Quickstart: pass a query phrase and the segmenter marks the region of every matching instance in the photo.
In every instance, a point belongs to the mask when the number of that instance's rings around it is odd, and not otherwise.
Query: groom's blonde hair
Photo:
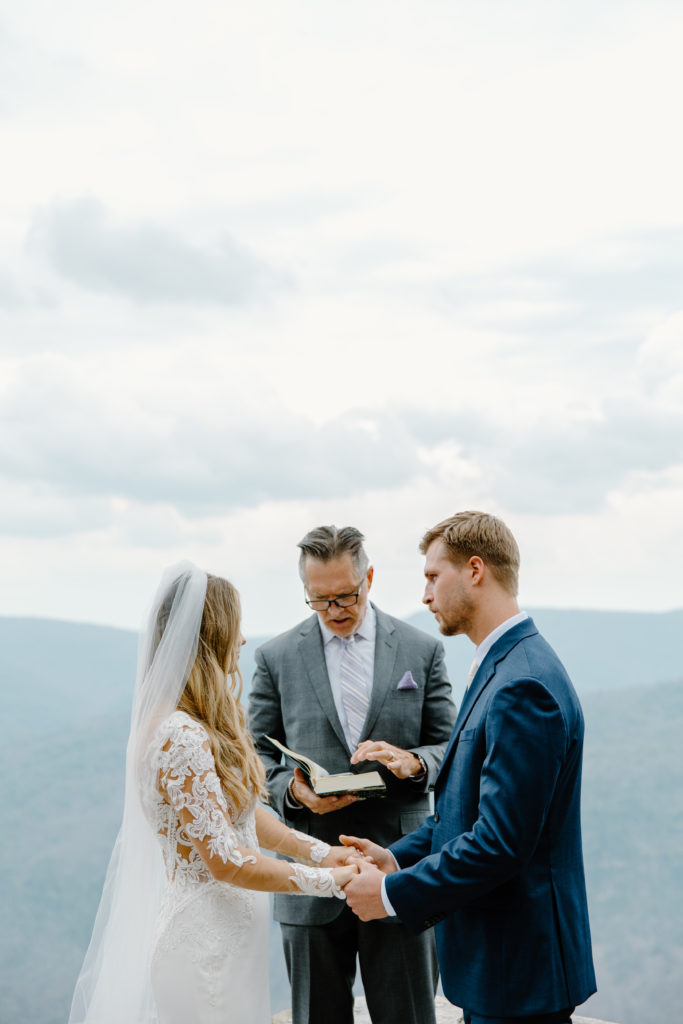
[[[444,520],[425,533],[420,544],[420,552],[425,555],[432,542],[439,539],[443,544],[448,557],[457,565],[461,565],[473,556],[478,556],[489,566],[494,577],[503,588],[513,595],[517,595],[520,558],[518,545],[510,529],[499,519],[491,514],[475,511],[462,511]]]

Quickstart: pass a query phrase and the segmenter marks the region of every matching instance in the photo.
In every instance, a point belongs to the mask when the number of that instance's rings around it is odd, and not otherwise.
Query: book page
[[[329,775],[328,771],[306,756],[298,753],[291,750],[275,739],[269,736],[265,737],[284,754],[301,767],[304,772],[313,780],[327,777]]]
[[[380,795],[386,793],[386,785],[378,772],[368,772],[363,774],[343,773],[330,775],[325,778],[314,781],[313,786],[315,792],[319,795],[334,795],[344,793],[355,793],[360,796],[365,795]]]

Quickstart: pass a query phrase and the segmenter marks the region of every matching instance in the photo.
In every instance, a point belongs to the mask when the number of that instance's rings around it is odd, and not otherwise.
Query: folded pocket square
[[[396,687],[397,690],[409,690],[418,689],[418,686],[409,670],[402,677]]]

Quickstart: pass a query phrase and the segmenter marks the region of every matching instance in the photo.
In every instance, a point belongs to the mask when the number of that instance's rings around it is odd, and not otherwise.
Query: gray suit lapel
[[[360,741],[369,738],[380,711],[390,691],[393,678],[398,646],[398,639],[390,619],[373,605],[376,615],[376,630],[373,681],[370,703],[361,735]]]
[[[302,629],[302,634],[298,647],[303,664],[307,674],[309,685],[344,749],[348,751],[348,746],[334,701],[328,675],[321,633],[316,616],[311,619],[307,620]]]

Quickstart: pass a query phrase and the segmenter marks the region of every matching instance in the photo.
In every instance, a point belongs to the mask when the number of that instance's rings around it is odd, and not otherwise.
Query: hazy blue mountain
[[[137,638],[133,632],[105,627],[38,619],[0,618],[0,682],[2,686],[3,706],[15,736],[28,736],[53,731],[75,720],[86,720],[99,714],[130,709],[135,674]]]
[[[121,809],[125,742],[136,658],[136,639],[132,633],[99,627],[23,619],[0,619],[0,681],[5,727],[0,759],[5,794],[3,839],[0,849],[0,904],[4,909],[0,945],[0,1024],[64,1024],[73,985],[88,940]],[[683,682],[657,683],[658,679],[682,678],[676,668],[682,612],[664,616],[606,614],[602,648],[610,648],[616,668],[599,693],[600,644],[587,612],[535,612],[533,617],[572,668],[582,699],[587,723],[584,795],[584,840],[592,924],[600,991],[587,1005],[586,1013],[630,1024],[668,1024],[679,1017],[683,993],[683,763],[679,737],[683,729]],[[289,1004],[278,935],[274,930],[271,946],[271,976],[274,1010]],[[463,637],[445,640],[451,672],[458,657],[466,674],[472,647]],[[248,683],[258,640],[250,640],[242,654],[242,669]],[[607,690],[616,677],[633,682],[634,665],[644,666],[639,685]],[[644,650],[634,650],[627,637],[640,636]],[[431,618],[413,620],[433,630]],[[627,657],[616,653],[625,644]]]
[[[14,737],[51,733],[67,723],[84,722],[103,714],[130,711],[137,664],[137,633],[109,627],[41,619],[0,617],[0,684],[5,715]],[[247,686],[254,671],[253,651],[265,638],[250,638],[241,651],[240,664]]]
[[[0,617],[0,678],[5,712],[15,737],[54,731],[67,722],[86,721],[98,715],[129,710],[134,683],[137,655],[137,634],[114,628],[41,619]],[[683,611],[664,613],[600,612],[539,609],[530,611],[536,623],[563,660],[579,692],[612,689],[634,684],[664,682],[680,678],[683,671]],[[474,648],[465,636],[445,639],[446,659],[456,699],[460,700]],[[247,692],[254,668],[253,651],[266,637],[249,638],[241,653],[240,662]],[[407,620],[432,635],[439,635],[434,617],[423,610]]]
[[[586,1005],[585,1015],[632,1024],[670,1024],[681,1019],[683,1000],[683,758],[680,751],[683,726],[683,681],[586,694],[582,698],[586,727],[582,810],[582,828],[591,921],[599,991]]]

